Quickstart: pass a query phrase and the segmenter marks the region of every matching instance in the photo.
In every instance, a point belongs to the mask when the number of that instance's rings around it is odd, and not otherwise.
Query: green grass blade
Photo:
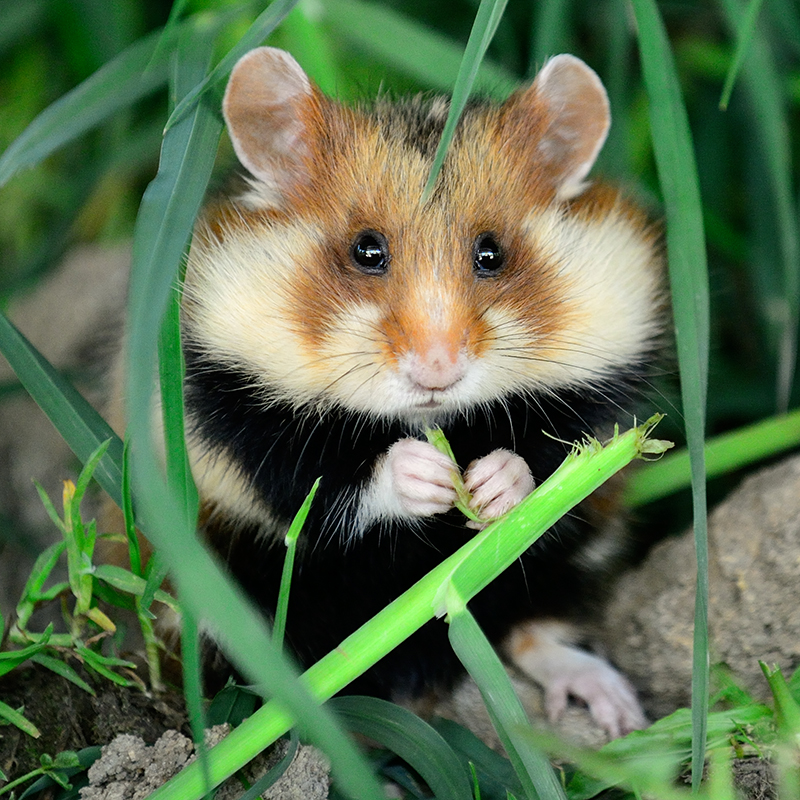
[[[726,474],[780,453],[800,446],[800,409],[788,414],[770,418],[740,429],[723,434],[708,440],[705,447],[707,474],[709,478]],[[689,452],[686,448],[666,455],[646,469],[633,473],[626,483],[624,501],[627,506],[634,507],[659,499],[690,485],[691,475]]]
[[[308,495],[293,519],[285,536],[286,551],[279,590],[278,600],[273,625],[273,640],[277,649],[281,649],[283,645],[290,591],[297,541],[320,483],[319,477],[313,485]]]
[[[470,763],[478,773],[480,784],[490,796],[498,796],[500,792],[510,791],[514,794],[520,796],[523,789],[509,760],[489,747],[469,729],[451,720],[444,718],[434,718],[431,723],[455,752]]]
[[[508,0],[481,0],[453,89],[448,114],[421,201],[424,205],[432,193],[458,122],[471,93],[481,63],[495,33],[506,6]]]
[[[26,390],[54,425],[80,461],[84,464],[103,441],[110,440],[108,450],[95,471],[94,477],[106,492],[119,504],[121,497],[122,465],[122,442],[106,422],[80,394],[31,344],[0,311],[0,349]]]
[[[66,680],[71,682],[92,696],[96,695],[94,689],[79,676],[77,672],[62,660],[40,653],[36,653],[31,660],[48,669]]]
[[[293,734],[290,739],[287,751],[277,764],[273,766],[263,775],[244,793],[240,796],[238,800],[258,800],[265,795],[268,789],[277,782],[291,765],[299,747],[300,742],[298,737]]]
[[[372,697],[348,696],[333,699],[330,704],[348,729],[377,742],[398,755],[420,774],[432,791],[437,800],[463,800],[471,796],[471,784],[469,774],[465,766],[438,732],[410,711],[392,703]]]
[[[183,379],[185,368],[181,345],[180,330],[180,290],[178,280],[173,285],[173,289],[163,322],[159,344],[159,382],[161,389],[161,402],[168,481],[181,496],[191,520],[195,519],[199,501],[195,485],[192,476],[185,444],[183,392]]]
[[[309,76],[326,95],[337,98],[340,102],[352,99],[342,88],[348,85],[346,78],[338,68],[333,46],[332,38],[320,24],[322,16],[316,4],[301,0],[286,17],[281,26],[281,46],[294,56]]]
[[[203,703],[200,631],[193,616],[184,610],[181,616],[181,654],[184,695],[191,728],[203,780],[203,792],[207,797],[212,789],[207,748],[205,744],[204,735],[206,728],[206,716]]]
[[[744,62],[743,73],[752,109],[752,118],[767,166],[767,172],[776,214],[776,222],[782,262],[783,286],[765,301],[771,306],[766,319],[774,318],[778,331],[777,409],[783,412],[788,410],[796,370],[800,319],[800,236],[797,207],[793,194],[792,149],[790,130],[782,84],[766,39],[756,31],[752,34],[754,41]],[[741,39],[745,23],[743,7],[739,0],[721,0],[729,25]]]
[[[763,661],[759,663],[773,695],[779,729],[786,738],[792,740],[796,743],[800,741],[800,706],[793,696],[779,666],[775,665],[772,669]]]
[[[706,739],[709,681],[708,636],[708,565],[704,441],[708,367],[709,321],[708,281],[701,200],[690,129],[667,36],[654,0],[633,0],[633,6],[638,28],[640,55],[649,102],[652,136],[659,178],[665,200],[667,223],[667,250],[680,371],[683,412],[691,461],[694,524],[698,575],[696,591],[692,693],[693,723],[693,787],[698,788],[702,775]]]
[[[262,12],[234,46],[208,75],[181,99],[167,121],[166,131],[183,118],[204,94],[217,86],[228,76],[236,62],[248,51],[260,45],[283,20],[296,5],[299,0],[275,0]]]
[[[39,738],[42,734],[37,727],[27,719],[19,712],[0,700],[0,718],[13,725],[34,738]],[[8,789],[12,786],[10,783],[4,788]]]
[[[161,33],[155,32],[136,42],[78,86],[42,111],[0,157],[0,186],[4,185],[14,174],[24,168],[33,166],[65,144],[89,130],[116,112],[130,105],[165,84],[167,77],[167,60],[152,61]]]
[[[123,513],[124,524],[128,547],[129,558],[132,572],[139,576],[143,576],[143,568],[140,543],[135,525],[130,480],[130,461],[128,440],[126,438],[123,448],[123,453],[121,497],[122,501],[120,507]]]
[[[531,57],[527,76],[532,79],[543,64],[546,59],[557,54],[570,51],[570,43],[572,0],[542,0],[533,7],[533,23]]]
[[[354,48],[414,78],[423,85],[444,92],[450,92],[457,77],[464,53],[461,45],[445,36],[393,10],[389,6],[355,0],[328,0],[320,8],[325,15],[325,23]],[[484,61],[475,79],[476,91],[502,100],[517,87],[519,80],[506,69]]]
[[[740,24],[737,37],[737,42],[733,60],[728,71],[725,81],[719,105],[721,110],[727,110],[733,88],[740,71],[746,55],[752,45],[759,13],[763,4],[763,0],[750,0],[746,13]]]
[[[477,622],[467,608],[464,599],[453,593],[448,602],[449,638],[457,656],[478,686],[495,729],[524,789],[525,797],[535,800],[566,800],[566,796],[549,761],[544,755],[521,736],[521,732],[531,727],[526,714],[515,693],[505,668]]]

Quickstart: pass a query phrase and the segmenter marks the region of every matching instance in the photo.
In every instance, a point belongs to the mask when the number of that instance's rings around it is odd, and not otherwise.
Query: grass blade
[[[462,800],[471,796],[471,787],[469,774],[452,749],[437,731],[410,711],[392,703],[372,697],[347,696],[333,699],[330,705],[349,730],[376,741],[398,755],[420,774],[432,791],[437,800]]]
[[[748,50],[752,45],[759,13],[763,4],[763,0],[750,0],[746,13],[739,26],[735,53],[726,77],[719,105],[720,109],[727,110],[732,91]]]
[[[185,116],[202,95],[215,87],[228,76],[236,62],[247,52],[261,44],[292,10],[299,0],[274,0],[271,4],[262,12],[235,45],[208,75],[181,99],[167,121],[166,130],[168,130]]]
[[[71,682],[92,696],[96,695],[94,689],[79,676],[75,670],[63,661],[57,658],[40,653],[36,653],[31,660],[48,669],[63,678]]]
[[[130,105],[165,84],[167,77],[167,56],[155,62],[152,58],[162,32],[157,31],[136,42],[74,89],[42,111],[0,157],[0,186],[4,185],[14,174],[24,168],[33,166],[65,144],[94,127],[114,113]]]
[[[667,226],[667,249],[681,380],[683,411],[691,463],[697,568],[692,695],[693,723],[693,788],[699,787],[704,762],[709,690],[708,625],[708,564],[704,440],[708,368],[709,324],[708,280],[700,192],[689,125],[666,33],[654,0],[633,0],[644,79],[648,94],[653,144],[658,172],[666,206]]]
[[[278,600],[273,625],[273,640],[277,649],[282,649],[283,643],[289,598],[297,541],[308,514],[320,482],[318,477],[291,523],[285,537],[286,552],[279,590]]]
[[[787,411],[795,378],[800,320],[800,233],[798,229],[798,216],[793,191],[791,136],[781,81],[765,38],[755,30],[752,35],[754,40],[743,66],[745,80],[752,109],[752,119],[766,164],[774,204],[777,230],[783,269],[783,286],[765,299],[771,310],[764,319],[774,319],[779,341],[778,348],[777,411]],[[740,0],[721,0],[730,27],[741,39],[744,35],[745,16]]]
[[[322,15],[319,7],[306,2],[299,2],[283,21],[280,31],[281,37],[281,46],[293,55],[318,87],[328,96],[335,97],[341,102],[352,99],[345,88],[348,84],[346,76],[339,70],[332,45],[332,38],[321,24]]]
[[[461,45],[445,36],[383,5],[355,0],[328,0],[323,6],[326,24],[353,47],[414,78],[424,85],[439,91],[450,92],[457,77],[464,53]],[[484,62],[475,78],[475,90],[502,100],[515,89],[519,82],[516,76],[495,64]],[[377,37],[374,31],[382,31]]]
[[[422,203],[426,203],[433,190],[458,122],[472,90],[479,68],[488,47],[495,33],[506,6],[508,0],[481,0],[453,89],[448,114],[437,150],[433,162],[427,183],[423,191]]]
[[[567,800],[563,790],[548,759],[521,736],[521,732],[530,729],[530,724],[502,663],[463,600],[453,591],[448,601],[449,638],[456,654],[478,686],[495,729],[523,787],[526,797],[532,800]]]
[[[708,478],[724,475],[790,449],[800,446],[800,409],[788,414],[770,418],[740,429],[714,437],[706,442],[705,451]],[[634,507],[659,499],[688,486],[691,478],[690,458],[687,448],[666,455],[647,469],[633,473],[626,482],[624,501],[627,506]]]
[[[0,700],[0,718],[14,725],[26,733],[34,738],[39,738],[41,733],[35,725],[25,718],[22,714],[5,703]],[[11,784],[8,784],[5,788],[10,788]]]
[[[80,461],[84,464],[104,441],[110,440],[107,452],[98,465],[93,476],[115,502],[121,502],[122,462],[122,442],[106,422],[80,394],[38,351],[0,311],[0,349],[26,390],[54,425]]]

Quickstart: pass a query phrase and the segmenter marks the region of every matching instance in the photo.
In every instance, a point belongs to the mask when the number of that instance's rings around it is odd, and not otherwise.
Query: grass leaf
[[[462,46],[451,39],[399,13],[388,6],[356,0],[328,0],[322,7],[326,23],[353,47],[414,78],[424,85],[443,92],[450,92],[457,78],[464,54]],[[494,64],[483,62],[475,78],[475,91],[503,100],[520,82],[512,73]],[[375,35],[375,31],[382,31],[380,36]],[[396,45],[402,41],[402,48]]]
[[[0,157],[0,187],[21,169],[33,166],[68,142],[88,131],[116,112],[127,107],[165,84],[167,76],[167,59],[152,61],[161,33],[155,32],[136,42],[78,86],[42,111]]]
[[[0,349],[26,390],[51,421],[80,461],[84,464],[105,440],[110,440],[107,453],[97,466],[94,477],[107,493],[119,504],[121,497],[122,459],[122,442],[110,427],[97,412],[57,370],[46,360],[8,319],[0,311]]]
[[[655,0],[633,0],[644,79],[648,95],[653,144],[659,178],[665,200],[667,223],[667,250],[681,381],[683,412],[691,461],[694,525],[698,574],[696,592],[692,694],[694,732],[692,781],[695,789],[699,786],[704,760],[709,687],[708,638],[708,561],[704,447],[709,337],[709,294],[700,191],[689,125],[668,40]]]
[[[763,0],[750,0],[744,17],[741,22],[738,32],[736,48],[733,60],[728,70],[719,105],[722,110],[727,109],[733,87],[741,69],[745,56],[752,45],[759,13],[763,4]]]
[[[348,729],[377,742],[398,755],[420,774],[432,791],[437,800],[461,800],[471,796],[471,784],[468,770],[441,736],[432,727],[410,711],[392,703],[372,697],[347,696],[333,699],[330,704]]]
[[[260,45],[291,11],[299,0],[275,0],[262,12],[248,29],[239,39],[236,44],[207,76],[185,95],[179,102],[167,121],[166,131],[183,118],[204,94],[217,86],[228,76],[236,62],[248,51]]]
[[[508,0],[481,0],[453,89],[449,110],[429,175],[428,181],[423,191],[422,204],[426,202],[432,193],[458,122],[471,93],[479,68],[499,23]]]
[[[770,418],[707,440],[705,447],[707,474],[708,478],[728,474],[743,467],[800,446],[800,409],[790,413]],[[626,505],[633,507],[661,498],[690,485],[691,478],[690,457],[687,448],[665,455],[646,469],[637,471],[629,476],[624,491],[624,501]]]
[[[42,653],[38,653],[32,657],[32,661],[39,664],[65,679],[71,682],[92,696],[96,695],[94,689],[84,680],[78,674],[75,670],[63,661],[57,658]]]
[[[34,738],[39,738],[41,733],[35,725],[28,720],[18,711],[14,709],[4,702],[0,701],[0,719],[4,719],[5,721],[14,725],[21,730]]]
[[[771,311],[767,318],[777,329],[778,344],[777,409],[782,413],[788,409],[797,366],[798,330],[800,323],[800,236],[797,207],[793,193],[792,146],[788,117],[782,84],[766,39],[754,30],[751,34],[754,42],[743,65],[743,72],[750,102],[752,123],[757,131],[757,140],[766,162],[782,263],[782,286],[764,301],[769,304]],[[744,28],[747,23],[740,0],[720,0],[729,24],[740,39],[749,34]]]
[[[316,479],[310,491],[291,523],[285,537],[286,550],[273,626],[273,640],[276,647],[281,650],[283,643],[290,591],[297,541],[320,483],[320,478]]]
[[[534,746],[521,736],[521,731],[531,728],[526,714],[515,693],[505,668],[485,635],[461,598],[451,594],[453,602],[448,609],[449,639],[457,656],[478,686],[495,729],[522,785],[527,798],[543,800],[566,800],[566,795],[548,759]]]

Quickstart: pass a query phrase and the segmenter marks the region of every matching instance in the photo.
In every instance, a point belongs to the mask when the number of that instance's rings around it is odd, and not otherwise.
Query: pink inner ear
[[[560,198],[567,199],[577,196],[585,187],[584,180],[594,163],[605,141],[610,124],[610,112],[606,92],[598,76],[582,60],[570,55],[559,55],[549,60],[538,75],[533,87],[537,97],[543,102],[549,113],[550,123],[539,144],[540,155],[557,168],[558,180],[557,193]]]
[[[297,62],[287,53],[276,48],[262,47],[248,52],[234,67],[223,99],[223,112],[235,151],[241,163],[256,177],[270,185],[284,188],[305,178],[303,158],[307,151],[305,140],[306,130],[301,115],[303,104],[313,96],[309,80]]]

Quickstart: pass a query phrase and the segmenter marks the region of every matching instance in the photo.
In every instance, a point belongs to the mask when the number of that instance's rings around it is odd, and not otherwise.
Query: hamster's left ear
[[[606,139],[610,124],[610,108],[605,88],[596,73],[581,60],[572,55],[562,54],[548,60],[528,89],[512,98],[516,114],[528,115],[528,125],[534,122],[534,117],[541,121],[541,127],[537,126],[534,158],[541,159],[547,172],[555,178],[557,198],[570,199],[581,193],[586,186],[584,180],[594,163]]]

